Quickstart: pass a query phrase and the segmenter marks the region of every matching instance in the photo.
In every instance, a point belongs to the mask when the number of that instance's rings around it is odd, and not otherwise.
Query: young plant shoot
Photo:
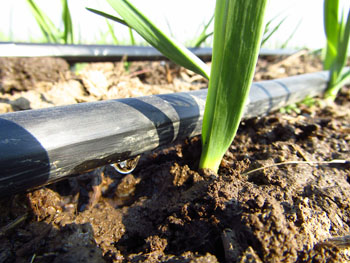
[[[206,32],[209,27],[214,19],[214,13],[212,16],[207,23],[207,24],[204,25],[202,30],[200,34],[194,42],[193,47],[197,47],[197,48],[201,46],[207,39],[208,38],[213,35],[213,32],[208,33]]]
[[[324,62],[324,70],[330,70],[330,76],[327,89],[325,93],[325,98],[333,101],[336,98],[337,94],[344,83],[349,81],[350,77],[350,70],[343,70],[346,64],[350,34],[350,9],[348,12],[346,21],[345,18],[345,12],[342,13],[340,20],[339,19],[339,0],[324,0],[324,27],[327,41]]]
[[[223,156],[232,142],[238,128],[249,92],[253,77],[260,47],[262,35],[264,30],[263,21],[267,0],[218,0],[216,3],[214,29],[214,34],[212,66],[207,98],[203,120],[202,135],[202,153],[200,163],[200,168],[208,168],[217,172]]]
[[[217,172],[223,156],[232,142],[238,128],[249,92],[257,60],[263,32],[263,19],[267,0],[217,0],[215,10],[213,55],[211,72],[202,128],[202,142],[203,148],[200,163],[200,168],[205,168]],[[182,45],[167,36],[127,0],[107,0],[122,18],[115,17],[97,10],[89,9],[91,11],[103,16],[131,27],[148,42],[173,61],[209,79],[209,71],[206,65],[197,57]]]
[[[57,27],[54,24],[51,20],[37,5],[34,0],[26,0],[30,7],[33,15],[37,22],[47,42],[60,43],[62,42],[66,44],[70,44],[74,43],[73,26],[72,20],[67,0],[61,0],[62,8],[62,17],[61,17],[63,24],[63,28],[64,26],[63,32]]]

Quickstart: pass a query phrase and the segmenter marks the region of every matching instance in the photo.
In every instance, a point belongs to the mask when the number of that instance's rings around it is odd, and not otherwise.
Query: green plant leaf
[[[350,34],[350,8],[349,10],[346,22],[345,23],[344,16],[342,16],[342,17],[339,28],[338,47],[337,46],[338,51],[337,58],[336,56],[334,67],[338,72],[340,74],[342,70],[346,64],[347,56],[347,52],[349,44]]]
[[[337,55],[338,40],[339,24],[339,17],[338,13],[339,7],[339,0],[324,0],[324,28],[327,40],[326,51],[324,62],[324,69],[328,71],[331,67],[332,62]]]
[[[159,29],[127,0],[107,0],[117,13],[121,16],[128,26],[134,30],[146,40],[150,44],[171,60],[178,64],[195,72],[209,79],[209,69],[207,65],[180,43],[173,39],[167,36]],[[114,16],[109,15],[105,18],[110,18]],[[104,13],[99,11],[99,14],[104,15]]]
[[[133,29],[129,27],[129,33],[130,41],[132,45],[135,45],[136,42],[135,41],[134,35],[132,30]]]
[[[338,83],[337,84],[341,87],[350,82],[350,70],[346,71],[345,71],[342,73]]]
[[[63,24],[64,28],[63,32],[57,27],[54,24],[51,20],[37,5],[33,0],[26,0],[30,7],[33,15],[37,22],[47,42],[60,43],[74,43],[73,26],[72,20],[67,0],[61,0],[62,8],[62,12],[61,17]]]
[[[232,142],[238,128],[249,92],[257,60],[263,32],[263,19],[267,0],[217,0],[215,11],[214,35],[212,67],[202,129],[202,153],[200,163],[200,168],[208,168],[216,172],[220,164],[222,157]]]
[[[276,31],[277,31],[287,18],[286,16],[285,18],[284,18],[270,31],[265,29],[264,32],[263,41],[262,39],[261,45],[264,45]],[[267,23],[265,28],[269,27],[271,23],[275,18],[274,18],[267,22]]]
[[[302,19],[300,19],[298,23],[292,32],[287,39],[281,46],[282,49],[286,48],[289,42],[293,37],[297,31],[300,25],[301,25]]]
[[[213,35],[213,32],[203,35],[199,38],[197,40],[193,46],[197,48],[201,46],[207,39],[209,37]]]
[[[214,18],[214,15],[212,15],[212,16],[208,22],[204,26],[200,34],[196,40],[195,39],[193,47],[200,47],[201,44],[209,37],[213,35],[213,32],[207,33],[206,32],[208,28],[211,24]]]
[[[106,13],[92,8],[86,8],[87,10],[104,17],[108,19],[112,20],[121,24],[129,27],[129,25],[122,19],[112,15]]]
[[[106,21],[108,27],[109,33],[112,37],[113,43],[116,45],[119,43],[114,31],[113,27],[107,18]]]
[[[62,14],[62,20],[64,24],[64,30],[63,37],[64,43],[68,44],[68,43],[72,44],[74,43],[73,26],[72,20],[67,0],[62,0],[62,9],[63,7]]]
[[[58,30],[48,16],[46,16],[44,12],[39,8],[33,0],[27,0],[27,2],[31,8],[32,13],[38,24],[43,34],[46,38],[48,42],[60,43],[60,34]]]

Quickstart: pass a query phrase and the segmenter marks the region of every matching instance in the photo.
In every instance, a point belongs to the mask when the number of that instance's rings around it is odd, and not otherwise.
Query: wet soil
[[[197,170],[201,147],[200,137],[192,138],[142,156],[139,164],[131,174],[122,175],[110,166],[102,167],[84,174],[32,191],[0,199],[0,262],[350,262],[349,238],[350,216],[350,88],[344,87],[335,103],[327,105],[318,100],[285,109],[288,113],[276,112],[268,116],[244,120],[233,143],[226,153],[221,165],[218,175]],[[69,65],[64,60],[51,58],[39,59],[22,59],[0,58],[0,112],[5,112],[106,99],[128,97],[205,88],[207,84],[203,78],[168,62],[117,62]],[[320,59],[303,53],[290,57],[272,57],[260,58],[255,79],[271,79],[321,70]]]

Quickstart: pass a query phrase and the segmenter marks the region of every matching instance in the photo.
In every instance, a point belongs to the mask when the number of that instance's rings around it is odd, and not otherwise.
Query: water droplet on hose
[[[128,174],[132,172],[136,167],[140,158],[141,155],[138,155],[137,157],[131,158],[127,160],[121,161],[110,165],[116,170],[116,171],[122,174]]]

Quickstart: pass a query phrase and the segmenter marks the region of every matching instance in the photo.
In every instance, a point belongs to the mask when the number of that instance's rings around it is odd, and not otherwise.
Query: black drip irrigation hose
[[[166,58],[158,51],[154,47],[138,46],[126,46],[104,45],[74,45],[52,44],[21,43],[5,42],[0,42],[0,57],[44,57],[48,56],[53,57],[60,57],[65,59],[68,63],[86,62],[118,61],[125,57],[128,61],[157,60],[165,60]],[[211,61],[212,49],[203,47],[205,48],[189,48],[192,52],[204,61]],[[291,55],[297,52],[296,50],[289,50],[283,49],[277,50],[261,49],[260,54],[262,56]]]
[[[108,164],[122,161],[176,141],[200,134],[207,90],[197,90],[188,92],[86,103],[35,110],[29,110],[4,114],[0,114],[0,196],[16,193],[39,186],[54,182],[67,176],[76,174]],[[329,72],[319,72],[275,80],[256,82],[252,84],[248,103],[245,110],[244,119],[262,115],[303,99],[307,96],[315,96],[323,93],[326,88]]]

